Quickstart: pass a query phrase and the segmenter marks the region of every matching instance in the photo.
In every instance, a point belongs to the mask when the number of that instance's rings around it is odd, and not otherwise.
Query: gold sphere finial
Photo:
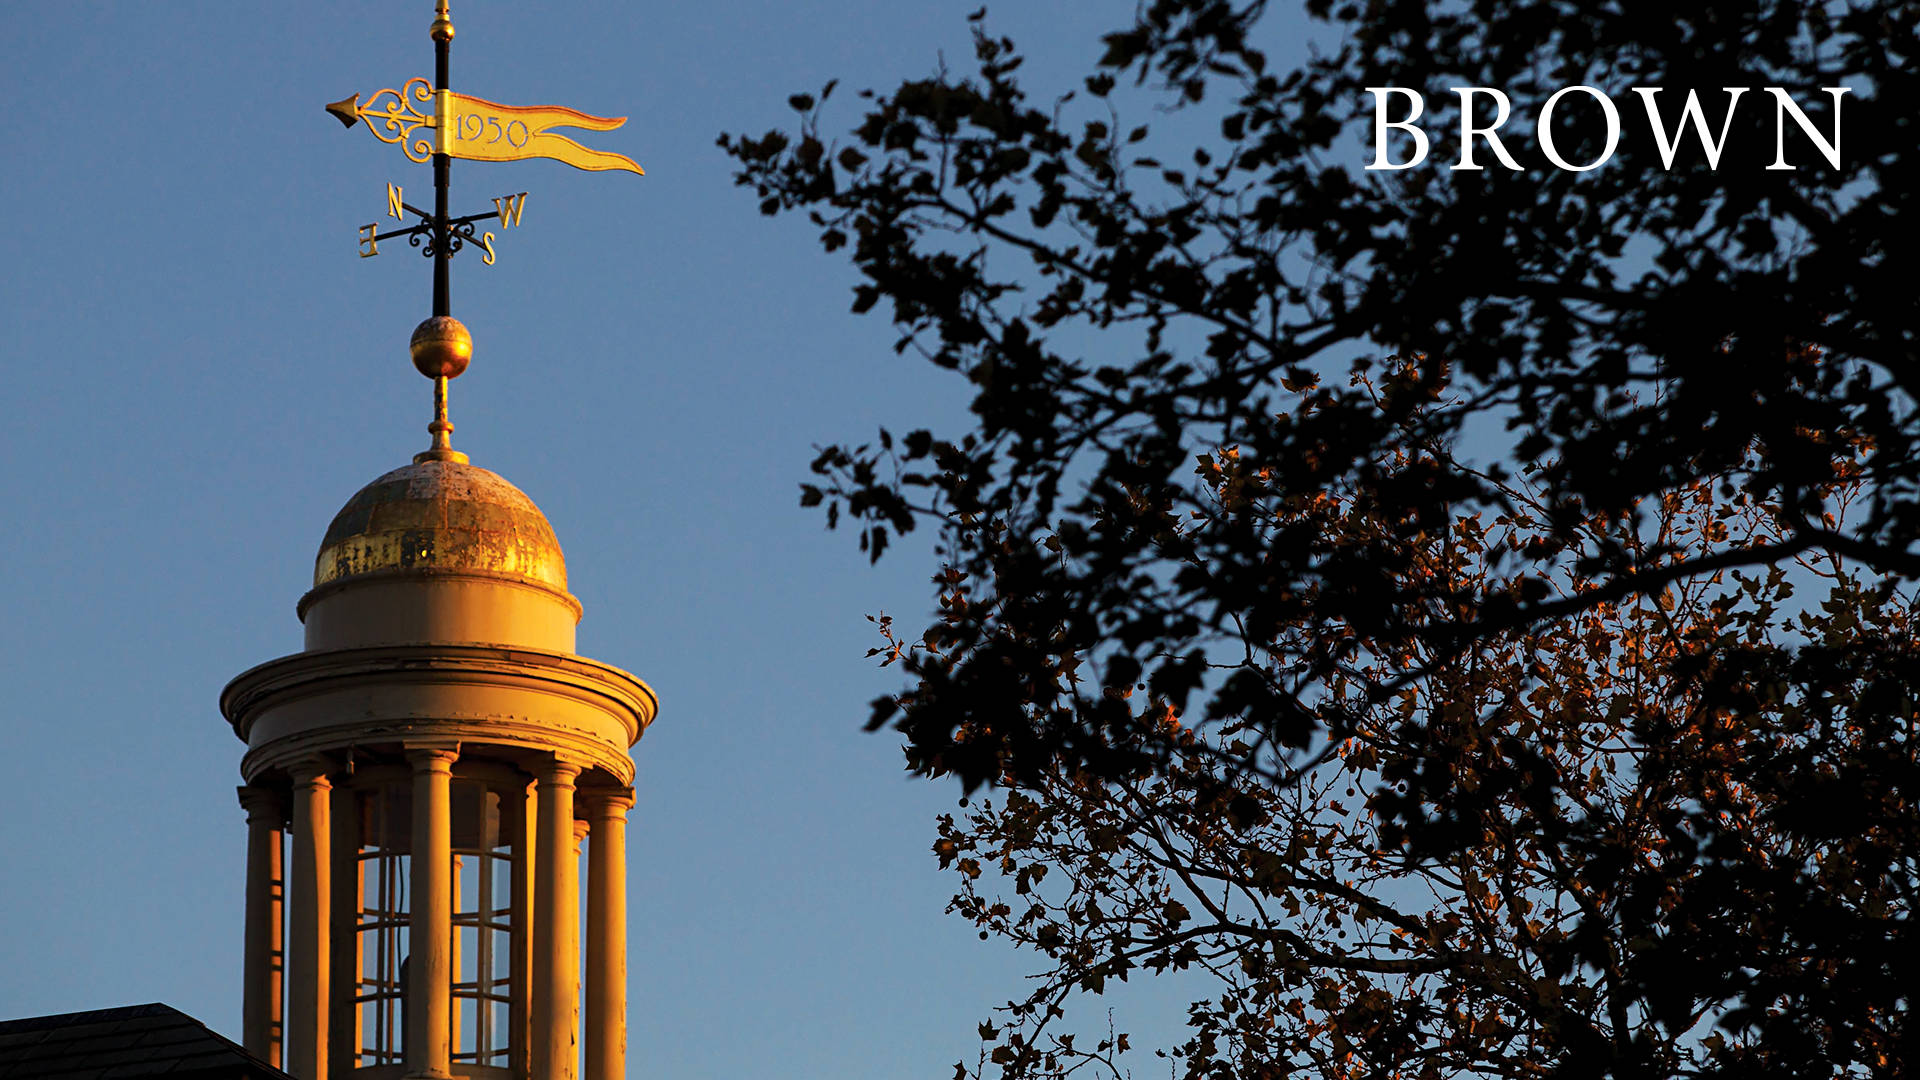
[[[471,360],[473,347],[470,333],[462,323],[449,316],[433,316],[419,324],[410,339],[410,352],[415,368],[430,379],[457,377],[466,370]]]
[[[455,33],[453,25],[450,19],[448,0],[439,0],[436,9],[436,17],[430,28],[430,36],[435,42],[451,41]]]
[[[435,460],[468,462],[467,455],[451,449],[450,437],[454,427],[448,416],[448,383],[468,368],[472,353],[472,337],[463,324],[449,316],[433,316],[423,321],[415,330],[410,341],[410,350],[415,368],[435,382],[435,418],[428,428],[432,438],[430,449],[414,456],[416,461]]]

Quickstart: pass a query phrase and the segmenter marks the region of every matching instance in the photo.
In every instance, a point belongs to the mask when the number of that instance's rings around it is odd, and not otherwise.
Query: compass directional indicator
[[[387,186],[388,216],[402,220],[410,213],[419,219],[414,225],[379,233],[377,223],[370,223],[360,228],[360,255],[364,258],[378,256],[378,242],[404,236],[428,258],[438,254],[435,217],[427,212],[403,201],[403,189],[389,182]],[[490,231],[476,233],[477,223],[490,218],[497,218],[503,228],[517,227],[523,214],[528,192],[494,198],[495,210],[447,220],[448,255],[456,253],[469,243],[478,245],[483,251],[482,260],[485,265],[493,265],[497,258],[492,246],[496,234]]]
[[[430,35],[435,43],[435,79],[412,78],[398,89],[380,89],[363,101],[358,93],[324,107],[347,128],[363,123],[378,140],[399,145],[410,160],[434,165],[435,208],[431,214],[404,202],[400,186],[388,184],[388,216],[405,221],[408,213],[419,219],[412,224],[381,233],[375,223],[360,228],[360,256],[377,256],[379,241],[402,237],[434,262],[434,316],[450,316],[448,261],[469,243],[482,248],[484,264],[494,264],[493,232],[477,232],[477,223],[496,217],[503,228],[517,226],[525,206],[526,192],[494,198],[495,210],[453,218],[447,208],[450,162],[454,158],[494,162],[541,158],[557,160],[583,170],[644,172],[633,160],[621,154],[589,148],[550,129],[567,127],[606,132],[624,125],[625,117],[599,117],[561,106],[510,106],[452,92],[448,84],[450,43],[454,34],[446,0],[438,0]]]

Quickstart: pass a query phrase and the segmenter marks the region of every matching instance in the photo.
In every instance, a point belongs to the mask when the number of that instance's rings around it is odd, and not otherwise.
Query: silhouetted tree
[[[1678,579],[1656,596],[1594,601],[1575,612],[1484,638],[1463,654],[1382,647],[1332,626],[1290,628],[1269,652],[1277,676],[1297,677],[1332,636],[1347,646],[1344,672],[1321,682],[1312,707],[1332,736],[1255,769],[1255,726],[1236,721],[1198,732],[1162,706],[1155,717],[1171,750],[1156,766],[1121,775],[1058,765],[941,822],[936,854],[962,881],[950,910],[1045,959],[1029,989],[985,1025],[981,1069],[1006,1077],[1127,1076],[1126,1034],[1087,1038],[1069,1005],[1129,977],[1189,971],[1188,1038],[1165,1048],[1175,1077],[1904,1076],[1914,958],[1908,927],[1915,880],[1913,595],[1830,556],[1802,556],[1755,574],[1732,570]],[[1700,557],[1730,543],[1779,543],[1782,508],[1700,484],[1665,497],[1639,529],[1622,520],[1589,520],[1574,531],[1584,546],[1627,546],[1653,567]],[[1538,540],[1548,507],[1524,490],[1508,490],[1513,514],[1457,518],[1423,541],[1410,569],[1465,596],[1488,587],[1500,559]],[[1300,519],[1336,542],[1370,543],[1387,522],[1337,496],[1287,510],[1231,449],[1202,463],[1219,501],[1250,500],[1278,518]],[[1582,597],[1594,584],[1568,573],[1553,595]],[[946,610],[963,619],[969,591],[960,582]]]
[[[1241,1005],[1196,1012],[1192,1075],[1275,1076],[1289,1064],[1434,1075],[1900,1072],[1913,944],[1915,667],[1894,579],[1920,576],[1913,216],[1918,7],[1885,2],[1620,5],[1308,1],[1327,44],[1296,67],[1269,63],[1266,3],[1147,0],[1071,97],[1030,101],[1012,42],[976,29],[976,72],[911,81],[873,100],[845,139],[821,133],[827,94],[795,96],[799,131],[722,139],[767,213],[802,210],[861,273],[854,310],[885,308],[910,352],[971,381],[972,431],[916,432],[821,451],[802,501],[853,519],[871,556],[920,522],[938,525],[940,618],[923,635],[889,638],[911,684],[873,713],[905,734],[912,769],[1010,788],[1001,808],[946,837],[999,849],[1002,827],[1073,838],[1104,814],[1156,824],[1200,866],[1222,843],[1250,861],[1217,887],[1281,907],[1243,932],[1181,899],[1195,948],[1244,962]],[[1460,155],[1456,86],[1501,87],[1528,125],[1558,87],[1606,90],[1628,118],[1616,155],[1589,173],[1551,168],[1535,139],[1504,133],[1524,171],[1447,169]],[[1108,908],[1052,908],[1055,985],[1096,986],[1108,945],[1174,964],[1180,948],[1103,937]],[[1368,172],[1375,86],[1424,91],[1430,159],[1402,172]],[[1692,136],[1672,164],[1635,114],[1632,87],[1663,87],[1668,127],[1696,87],[1712,130],[1730,109],[1727,150],[1712,169]],[[1423,915],[1392,894],[1336,897],[1331,867],[1373,843],[1385,881],[1476,868]],[[1369,943],[1405,914],[1400,957],[1335,949],[1293,923],[1369,913]],[[1146,889],[1144,848],[1115,849],[1076,877],[1064,841],[1049,853],[1067,881]],[[1843,145],[1831,169],[1791,121],[1778,134],[1795,169],[1773,169],[1779,115],[1761,87],[1780,87]],[[1607,138],[1593,111],[1567,105],[1548,127],[1565,160],[1597,160]],[[1003,1035],[1001,1065],[1033,1072],[1046,1003]],[[1835,588],[1810,615],[1780,605],[1813,567]],[[1698,499],[1752,522],[1668,528]],[[1287,986],[1311,986],[1301,1012],[1275,1018]],[[1519,686],[1548,703],[1520,709],[1500,696]],[[1631,690],[1581,689],[1639,671]],[[1335,810],[1319,782],[1355,786]],[[1632,759],[1613,779],[1580,768]],[[1330,846],[1295,855],[1300,829]]]

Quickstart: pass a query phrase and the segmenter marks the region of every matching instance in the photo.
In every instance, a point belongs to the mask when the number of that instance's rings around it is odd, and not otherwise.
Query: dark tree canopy
[[[942,820],[936,853],[962,885],[952,909],[992,936],[1032,949],[1046,961],[988,1036],[984,1062],[1006,1076],[1125,1075],[1120,1039],[1075,1039],[1070,1001],[1133,975],[1189,972],[1188,1038],[1167,1048],[1176,1077],[1726,1076],[1903,1075],[1914,958],[1905,930],[1914,885],[1913,712],[1872,700],[1904,682],[1915,661],[1913,596],[1833,560],[1801,558],[1788,567],[1687,578],[1654,597],[1598,603],[1442,658],[1421,647],[1377,657],[1328,683],[1323,705],[1348,734],[1295,759],[1283,784],[1232,767],[1251,747],[1249,724],[1196,732],[1163,713],[1170,753],[1158,767],[1121,776],[1058,768]],[[1665,557],[1615,523],[1585,526],[1657,560],[1689,557],[1727,540],[1777,541],[1779,509],[1702,485],[1649,511]],[[1492,520],[1461,518],[1416,559],[1417,570],[1463,588],[1482,584],[1497,556],[1536,537],[1542,505],[1517,490],[1524,512]],[[1332,500],[1310,513],[1325,532],[1364,537],[1379,519]],[[1821,602],[1795,611],[1792,577]],[[1390,679],[1402,687],[1384,698],[1370,691]]]
[[[1691,5],[1307,0],[1326,44],[1297,67],[1268,59],[1274,13],[1260,0],[1146,0],[1085,78],[1028,96],[1017,48],[976,15],[976,65],[869,95],[856,117],[800,94],[797,132],[721,139],[768,214],[802,211],[862,275],[852,306],[892,318],[902,354],[921,357],[971,384],[970,430],[895,434],[821,451],[802,501],[853,521],[874,559],[897,533],[937,528],[939,617],[920,635],[885,628],[909,685],[871,718],[904,734],[911,769],[1009,789],[999,810],[950,825],[944,844],[994,847],[1007,869],[1079,856],[1007,850],[1006,817],[1022,807],[1021,843],[1111,814],[1126,829],[1214,830],[1240,859],[1222,889],[1391,923],[1380,897],[1341,896],[1332,870],[1312,877],[1274,821],[1342,834],[1403,877],[1458,863],[1455,904],[1466,919],[1495,867],[1515,874],[1500,917],[1557,895],[1548,943],[1525,920],[1468,944],[1410,913],[1405,935],[1434,932],[1371,998],[1347,983],[1300,1006],[1363,1046],[1309,1065],[1326,1075],[1900,1075],[1914,962],[1916,666],[1903,583],[1920,576],[1920,367],[1916,359],[1917,6],[1886,1]],[[1624,131],[1612,160],[1587,173],[1555,169],[1529,131],[1551,92],[1578,83],[1620,103]],[[1303,933],[1285,904],[1257,936],[1215,927],[1217,955],[1269,956],[1287,980],[1373,970]],[[1061,938],[1038,941],[983,899],[974,918],[1058,960],[1057,984],[1091,991],[1109,974],[1061,942],[1130,950],[1082,906],[1048,916]],[[1423,90],[1431,156],[1415,169],[1369,172],[1375,86]],[[1458,86],[1500,87],[1517,118],[1502,133],[1524,170],[1459,171]],[[1661,87],[1670,126],[1691,89],[1713,128],[1743,86],[1717,169],[1690,135],[1668,169],[1631,88]],[[1193,1076],[1276,1076],[1309,1060],[1285,1040],[1184,1056]],[[1816,130],[1844,132],[1837,169],[1789,122],[1779,170],[1770,86],[1803,104]],[[1564,159],[1598,159],[1606,137],[1593,109],[1566,104],[1549,128]],[[1341,810],[1312,801],[1342,752],[1376,740]],[[1015,1023],[993,1059],[1014,1075],[1059,1070]],[[1479,1002],[1450,1019],[1410,1008],[1430,977]],[[1148,869],[1117,857],[1068,880],[1138,890]],[[1661,649],[1625,655],[1626,622],[1661,611]],[[1632,764],[1611,788],[1584,771],[1606,744]],[[1578,686],[1651,666],[1601,709]],[[1266,1008],[1286,996],[1250,969],[1239,991]],[[1224,855],[1192,844],[1162,860],[1192,870]],[[1515,696],[1546,694],[1527,723]],[[1248,1022],[1230,1009],[1194,1025]]]

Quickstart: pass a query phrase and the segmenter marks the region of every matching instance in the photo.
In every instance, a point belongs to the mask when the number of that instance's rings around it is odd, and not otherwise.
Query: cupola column
[[[578,858],[574,835],[574,783],[582,767],[557,757],[537,768],[537,828],[534,936],[533,1035],[528,1074],[541,1080],[572,1080],[576,1076],[575,1017],[579,975],[578,905]]]
[[[626,861],[625,838],[626,815],[635,803],[630,790],[582,792],[587,820],[590,828],[585,997],[585,1080],[626,1080]]]
[[[452,885],[451,805],[450,800],[451,768],[458,755],[453,749],[411,749],[407,755],[413,767],[411,889],[409,939],[408,1029],[405,1043],[408,1077],[441,1078],[451,1077]]]
[[[330,784],[325,760],[306,759],[293,766],[291,938],[289,953],[292,981],[287,994],[288,1071],[299,1080],[326,1080],[328,1069],[328,1034],[330,935]]]
[[[523,788],[516,787],[503,802],[503,816],[512,816],[511,925],[513,929],[510,964],[510,1067],[515,1077],[529,1077],[529,1045],[532,1031],[531,984],[535,968],[534,955],[534,858],[537,823],[535,785],[529,783]]]
[[[589,828],[587,820],[576,817],[573,824],[572,864],[575,868],[574,945],[575,955],[580,955],[579,925],[584,909],[581,903],[581,895],[584,891],[579,874]],[[582,1029],[583,970],[581,964],[575,963],[572,996],[571,1028],[575,1042],[575,1075],[579,1074],[580,1056],[579,1052]],[[575,802],[577,808],[581,797],[576,789]]]
[[[243,1045],[247,1051],[277,1067],[282,1064],[281,1027],[282,1004],[283,860],[286,799],[282,793],[263,787],[239,786],[239,800],[247,814],[248,836],[246,869],[243,977]]]
[[[331,897],[328,915],[331,932],[329,975],[329,1067],[334,1080],[340,1080],[358,1067],[362,1040],[360,1005],[357,1000],[363,971],[359,926],[364,898],[360,851],[362,835],[358,791],[345,781],[333,789],[331,805]]]

